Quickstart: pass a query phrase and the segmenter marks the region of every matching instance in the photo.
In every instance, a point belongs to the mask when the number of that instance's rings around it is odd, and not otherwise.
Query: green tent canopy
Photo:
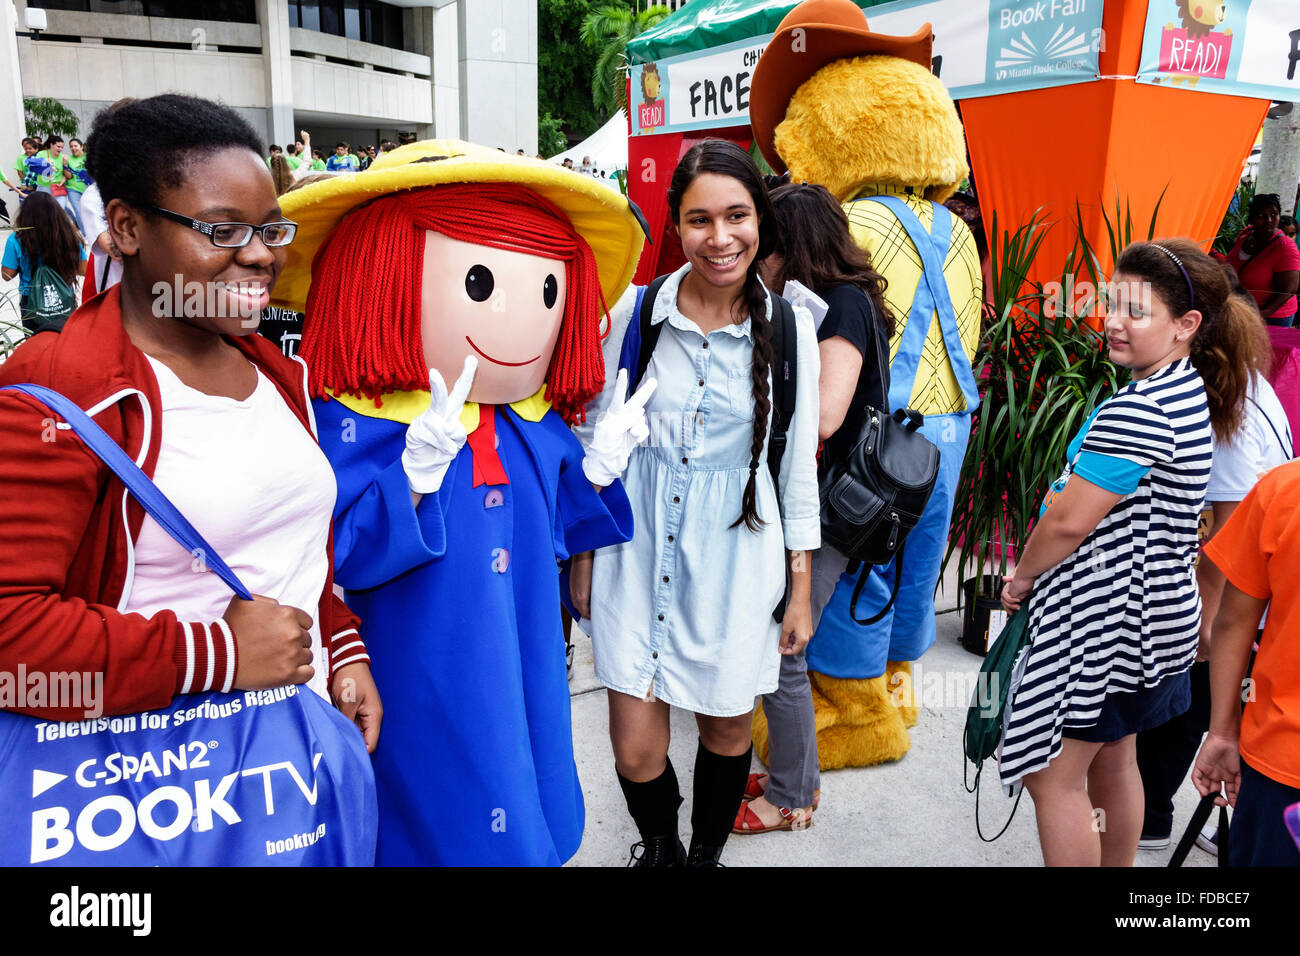
[[[729,43],[774,33],[782,18],[797,5],[798,0],[693,0],[651,29],[643,33],[628,44],[627,55],[629,64],[654,62],[665,58],[711,49]],[[878,5],[888,0],[855,0],[863,9]]]

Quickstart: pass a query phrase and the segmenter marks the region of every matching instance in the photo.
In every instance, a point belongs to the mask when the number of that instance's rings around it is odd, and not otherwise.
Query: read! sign
[[[1179,27],[1165,26],[1161,36],[1159,71],[1169,73],[1221,79],[1226,78],[1233,36],[1227,34],[1211,33],[1205,36],[1195,37],[1189,35],[1186,29]]]

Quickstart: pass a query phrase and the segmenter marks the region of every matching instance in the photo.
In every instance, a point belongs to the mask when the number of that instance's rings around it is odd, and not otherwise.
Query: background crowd
[[[1300,683],[1294,614],[1295,500],[1300,474],[1283,408],[1269,385],[1266,325],[1294,324],[1300,253],[1276,195],[1252,201],[1249,226],[1219,262],[1181,238],[1134,244],[1119,259],[1105,332],[1110,357],[1130,378],[1083,426],[1001,599],[1009,612],[1028,607],[1035,637],[1007,730],[1003,783],[1023,782],[1033,801],[1047,863],[1130,865],[1139,847],[1168,845],[1174,794],[1192,766],[1197,787],[1235,804],[1233,864],[1300,865],[1281,813],[1300,799]],[[621,473],[639,529],[632,541],[577,558],[572,599],[593,628],[598,676],[608,688],[616,776],[639,834],[641,865],[717,864],[730,831],[753,833],[807,825],[819,803],[817,744],[804,652],[848,559],[819,543],[817,477],[852,452],[868,407],[889,411],[891,342],[898,327],[871,257],[855,243],[842,207],[822,186],[765,182],[749,156],[732,145],[706,141],[683,157],[668,188],[668,204],[687,260],[645,308],[666,328],[651,361],[660,384],[646,411],[698,424],[689,449],[700,471],[676,471],[677,448],[636,447]],[[261,490],[294,510],[269,516],[263,541],[230,536],[231,547],[274,547],[298,573],[258,586],[277,599],[243,609],[216,587],[202,606],[176,596],[165,560],[136,611],[174,615],[154,628],[220,616],[251,670],[236,673],[233,656],[191,661],[189,684],[172,688],[151,677],[149,705],[198,688],[193,666],[206,665],[212,688],[306,681],[369,680],[368,658],[347,608],[331,599],[331,472],[303,425],[305,397],[252,337],[209,315],[177,323],[147,319],[148,290],[156,279],[212,267],[176,244],[168,217],[128,220],[125,208],[152,208],[187,221],[200,200],[243,210],[251,229],[231,259],[242,278],[269,293],[294,233],[262,211],[317,173],[362,173],[397,145],[313,147],[309,133],[268,153],[244,123],[213,104],[203,114],[208,154],[173,182],[158,171],[189,148],[159,144],[140,171],[114,167],[145,107],[126,103],[106,110],[90,140],[26,139],[4,183],[21,199],[0,274],[17,280],[26,330],[61,330],[79,303],[141,377],[152,368],[165,404],[193,391],[258,406],[275,424],[255,450],[236,440],[248,423],[218,401],[206,411],[225,424],[238,475],[263,474]],[[794,280],[821,298],[819,322],[801,306],[788,319],[800,339],[797,408],[785,461],[769,473],[763,462],[773,403],[770,339],[787,311],[774,295]],[[677,838],[678,784],[667,751],[669,704],[694,713],[700,734],[690,852]],[[623,332],[640,314],[627,302],[611,304],[605,390],[590,403],[593,425],[612,402]],[[748,772],[754,697],[763,696],[772,745],[767,782]],[[365,693],[351,710],[372,749],[378,736],[378,699]],[[752,643],[713,644],[721,613]],[[167,404],[168,442],[199,436]],[[37,350],[68,346],[38,335],[16,353],[24,370]],[[1214,512],[1210,541],[1196,563],[1202,502]],[[784,588],[788,563],[790,604],[774,620],[765,599]],[[7,449],[6,482],[34,482]],[[1099,806],[1110,823],[1100,835],[1086,823]],[[311,624],[280,614],[285,607],[312,609]],[[176,488],[199,480],[191,470],[170,476]],[[91,299],[120,281],[121,298]],[[698,576],[663,574],[679,562]],[[209,254],[207,237],[182,233]],[[712,346],[707,377],[697,356]],[[666,615],[688,625],[659,629]],[[1241,709],[1243,680],[1253,695]]]

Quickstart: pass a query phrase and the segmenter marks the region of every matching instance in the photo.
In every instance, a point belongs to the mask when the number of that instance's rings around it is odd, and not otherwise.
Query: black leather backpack
[[[851,559],[847,571],[860,574],[850,604],[850,615],[856,623],[866,626],[881,620],[892,606],[899,591],[906,536],[919,521],[937,480],[940,460],[938,448],[918,432],[924,417],[913,409],[899,409],[891,416],[868,406],[861,437],[845,461],[829,466],[819,481],[823,544],[832,546]],[[881,565],[895,561],[895,576],[891,595],[883,610],[865,621],[856,618],[856,607],[871,565]]]

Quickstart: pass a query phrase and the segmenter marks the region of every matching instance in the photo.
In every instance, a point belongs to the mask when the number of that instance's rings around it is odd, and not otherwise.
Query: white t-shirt
[[[81,202],[81,211],[87,247],[91,253],[90,267],[93,271],[96,282],[96,292],[102,292],[119,282],[122,275],[122,265],[120,261],[109,256],[96,244],[100,235],[107,231],[107,224],[103,202],[96,184],[92,184],[84,191]]]
[[[1240,502],[1265,472],[1290,460],[1293,446],[1287,415],[1271,385],[1262,376],[1254,375],[1245,405],[1242,427],[1230,442],[1222,444],[1216,441],[1213,454],[1213,464],[1206,494],[1206,502]]]
[[[168,367],[150,357],[162,398],[162,443],[153,481],[252,592],[303,610],[313,618],[311,633],[315,673],[308,686],[328,701],[329,660],[321,638],[318,607],[328,571],[327,541],[337,486],[327,459],[271,381],[259,371],[255,391],[244,401],[202,393],[185,385]],[[148,616],[167,608],[184,620],[211,622],[221,618],[233,594],[227,585],[150,518],[146,516],[134,547],[135,575],[125,610]]]

